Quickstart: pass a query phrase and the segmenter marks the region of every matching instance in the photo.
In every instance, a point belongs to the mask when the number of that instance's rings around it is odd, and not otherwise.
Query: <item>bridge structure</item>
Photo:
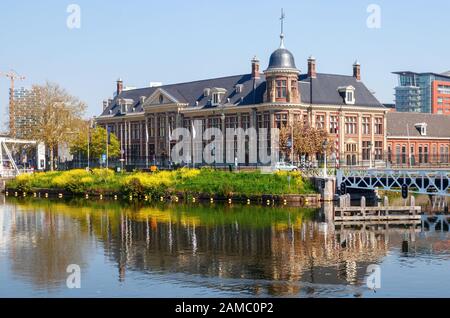
[[[336,185],[337,189],[349,188],[367,190],[385,190],[389,191],[400,192],[403,185],[407,185],[410,193],[424,194],[442,196],[450,196],[450,169],[369,169],[358,169],[347,168],[336,170]]]
[[[0,137],[0,178],[9,178],[14,177],[22,173],[26,173],[33,172],[35,169],[20,169],[15,161],[13,154],[9,146],[12,145],[31,145],[36,147],[37,153],[36,157],[37,159],[37,165],[36,169],[41,170],[45,169],[45,146],[41,143],[34,141],[18,139],[11,138],[5,137]]]

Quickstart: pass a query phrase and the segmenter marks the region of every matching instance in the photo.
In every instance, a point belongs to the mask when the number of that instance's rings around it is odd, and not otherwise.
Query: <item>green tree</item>
[[[84,130],[80,131],[76,137],[71,145],[71,151],[72,155],[76,155],[81,153],[83,156],[87,157],[88,149],[88,132],[90,136],[89,148],[89,152],[90,158],[99,159],[104,154],[108,153],[108,158],[115,158],[119,157],[120,153],[120,145],[118,140],[115,134],[109,133],[109,139],[108,150],[107,147],[107,133],[105,128],[97,127],[90,130],[88,125]]]
[[[83,115],[87,105],[77,98],[69,94],[66,90],[56,84],[48,83],[44,85],[33,85],[32,91],[27,100],[29,107],[30,116],[33,118],[34,124],[25,137],[31,139],[43,142],[49,150],[49,159],[50,170],[54,170],[54,165],[55,149],[61,144],[65,143],[70,144],[76,131],[73,127],[79,127]]]

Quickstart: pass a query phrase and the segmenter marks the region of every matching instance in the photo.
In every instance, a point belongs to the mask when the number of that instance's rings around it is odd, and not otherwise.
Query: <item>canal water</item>
[[[38,199],[20,199],[0,197],[0,297],[420,297],[450,297],[450,236],[446,219],[437,226],[435,220],[410,227],[378,224],[373,226],[337,226],[325,217],[325,209],[210,205],[122,205],[109,202],[77,201],[67,202]]]

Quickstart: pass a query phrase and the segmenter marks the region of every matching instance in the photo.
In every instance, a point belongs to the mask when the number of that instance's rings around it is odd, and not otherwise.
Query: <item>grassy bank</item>
[[[269,194],[275,195],[290,194],[308,194],[315,193],[313,186],[308,180],[303,179],[300,173],[294,172],[289,174],[285,172],[270,174],[262,174],[258,171],[250,172],[233,173],[208,169],[182,169],[174,171],[163,171],[152,173],[116,173],[111,170],[101,169],[95,169],[90,172],[83,170],[74,170],[59,172],[51,172],[22,175],[8,182],[7,187],[19,191],[30,192],[42,189],[54,189],[63,190],[75,194],[93,193],[97,194],[114,192],[125,195],[157,197],[181,192],[187,195],[196,195],[201,194],[216,195],[228,197],[234,195],[243,195],[247,196]],[[288,174],[291,176],[290,186],[288,180]]]

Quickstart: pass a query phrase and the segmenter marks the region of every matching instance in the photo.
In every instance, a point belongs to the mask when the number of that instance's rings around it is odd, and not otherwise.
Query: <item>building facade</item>
[[[402,112],[415,112],[439,114],[445,114],[450,115],[450,72],[441,74],[431,73],[417,73],[406,71],[408,72],[394,72],[394,74],[398,75],[399,80],[398,85],[395,89],[396,103],[396,110]]]
[[[445,116],[433,114],[426,114],[391,112],[387,114],[387,137],[388,155],[387,162],[394,166],[441,166],[448,167],[450,160],[449,154],[450,144],[450,116]]]
[[[279,48],[271,54],[267,68],[261,73],[260,61],[256,57],[251,60],[251,72],[246,74],[183,83],[136,89],[124,90],[122,80],[117,81],[115,97],[103,102],[103,112],[96,119],[97,124],[106,128],[119,138],[122,151],[122,158],[126,164],[147,165],[154,163],[161,163],[168,158],[175,141],[170,141],[169,136],[175,127],[183,127],[191,129],[193,120],[201,120],[204,128],[217,127],[223,131],[227,128],[254,128],[259,132],[263,128],[272,128],[291,125],[296,121],[328,131],[331,140],[336,146],[332,157],[343,165],[361,165],[367,163],[372,155],[375,160],[381,160],[386,149],[386,108],[381,104],[361,81],[361,68],[358,62],[353,63],[353,75],[318,74],[316,60],[313,56],[308,59],[308,72],[303,74],[297,67],[293,55],[284,45],[284,35],[281,33],[281,43]]]

